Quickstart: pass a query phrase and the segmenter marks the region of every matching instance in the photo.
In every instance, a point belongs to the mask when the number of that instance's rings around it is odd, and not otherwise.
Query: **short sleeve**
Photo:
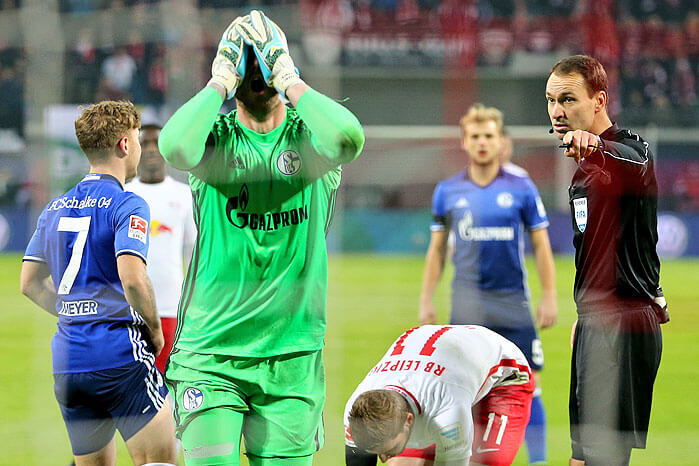
[[[30,240],[26,249],[23,261],[46,262],[45,247],[45,224],[46,210],[44,210],[39,217],[37,221],[37,227]]]
[[[549,223],[547,218],[546,211],[537,189],[531,180],[523,178],[525,185],[524,201],[522,205],[522,220],[524,225],[527,230],[532,231],[548,227]]]
[[[443,461],[461,460],[470,458],[474,434],[472,413],[470,408],[459,403],[459,406],[453,406],[449,409],[444,409],[441,413],[434,417],[430,427],[436,441],[436,460]]]
[[[139,196],[133,193],[128,193],[124,200],[120,203],[115,212],[114,217],[115,224],[114,247],[116,257],[122,254],[130,254],[138,256],[145,262],[147,257],[149,241],[150,215],[150,210],[145,200]]]
[[[433,220],[430,227],[430,231],[443,231],[447,229],[448,213],[446,208],[443,184],[439,183],[437,186],[433,194],[432,205]]]
[[[349,425],[349,414],[358,394],[355,392],[346,403],[343,417],[344,421],[344,433],[345,445],[352,448],[356,448],[356,445],[352,436],[350,432]]]

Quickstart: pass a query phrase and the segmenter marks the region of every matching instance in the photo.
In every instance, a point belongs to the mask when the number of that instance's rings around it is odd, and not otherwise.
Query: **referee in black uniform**
[[[660,362],[662,347],[660,324],[668,321],[667,310],[659,283],[660,265],[656,250],[657,236],[657,185],[654,168],[654,157],[645,141],[638,136],[613,124],[607,113],[607,75],[600,62],[589,56],[576,55],[560,60],[552,69],[546,85],[546,95],[552,130],[562,142],[566,155],[578,163],[569,191],[570,204],[573,221],[576,271],[574,293],[578,316],[573,345],[569,407],[572,445],[571,465],[602,466],[629,465],[631,448],[645,448],[654,382]]]

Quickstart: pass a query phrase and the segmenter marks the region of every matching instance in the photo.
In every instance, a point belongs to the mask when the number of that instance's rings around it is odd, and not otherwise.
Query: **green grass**
[[[330,258],[329,312],[325,354],[327,377],[327,403],[325,411],[326,446],[315,458],[315,464],[321,466],[344,465],[342,415],[345,401],[367,371],[381,356],[392,341],[406,328],[416,325],[417,307],[423,264],[423,257],[343,255]],[[18,293],[20,255],[0,255],[0,297],[3,306],[0,315],[0,414],[0,438],[5,447],[0,454],[0,465],[65,465],[71,457],[68,439],[52,390],[50,340],[55,328],[55,319],[39,309]],[[647,450],[634,450],[631,463],[635,465],[689,465],[698,463],[696,441],[699,436],[699,404],[694,400],[699,393],[692,371],[699,354],[699,313],[695,310],[699,300],[698,261],[663,261],[662,281],[671,309],[671,322],[664,326],[664,352],[656,388]],[[569,334],[575,313],[571,298],[573,266],[569,258],[559,256],[556,260],[559,310],[559,325],[541,333],[546,359],[542,382],[549,425],[548,437],[550,465],[567,464],[569,453],[567,406],[570,349]],[[441,322],[446,322],[449,297],[449,270],[436,296]],[[538,295],[537,275],[530,264],[530,281],[535,303]],[[132,464],[120,442],[118,465]],[[526,465],[526,455],[521,453],[514,464]]]

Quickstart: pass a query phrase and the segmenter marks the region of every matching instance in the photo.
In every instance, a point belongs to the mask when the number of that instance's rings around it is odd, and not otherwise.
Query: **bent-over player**
[[[359,385],[346,404],[345,421],[346,465],[351,466],[375,466],[377,457],[392,466],[443,464],[457,466],[472,464],[497,465],[511,465],[523,440],[529,417],[534,386],[531,371],[523,354],[514,344],[494,332],[479,326],[448,326],[426,325],[408,330],[393,343],[384,356]]]

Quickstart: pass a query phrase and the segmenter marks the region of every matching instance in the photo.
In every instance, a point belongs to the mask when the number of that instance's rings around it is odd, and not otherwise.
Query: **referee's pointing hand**
[[[562,139],[562,147],[566,148],[564,155],[573,158],[578,162],[582,159],[592,154],[598,148],[599,140],[597,135],[582,130],[568,131]]]

